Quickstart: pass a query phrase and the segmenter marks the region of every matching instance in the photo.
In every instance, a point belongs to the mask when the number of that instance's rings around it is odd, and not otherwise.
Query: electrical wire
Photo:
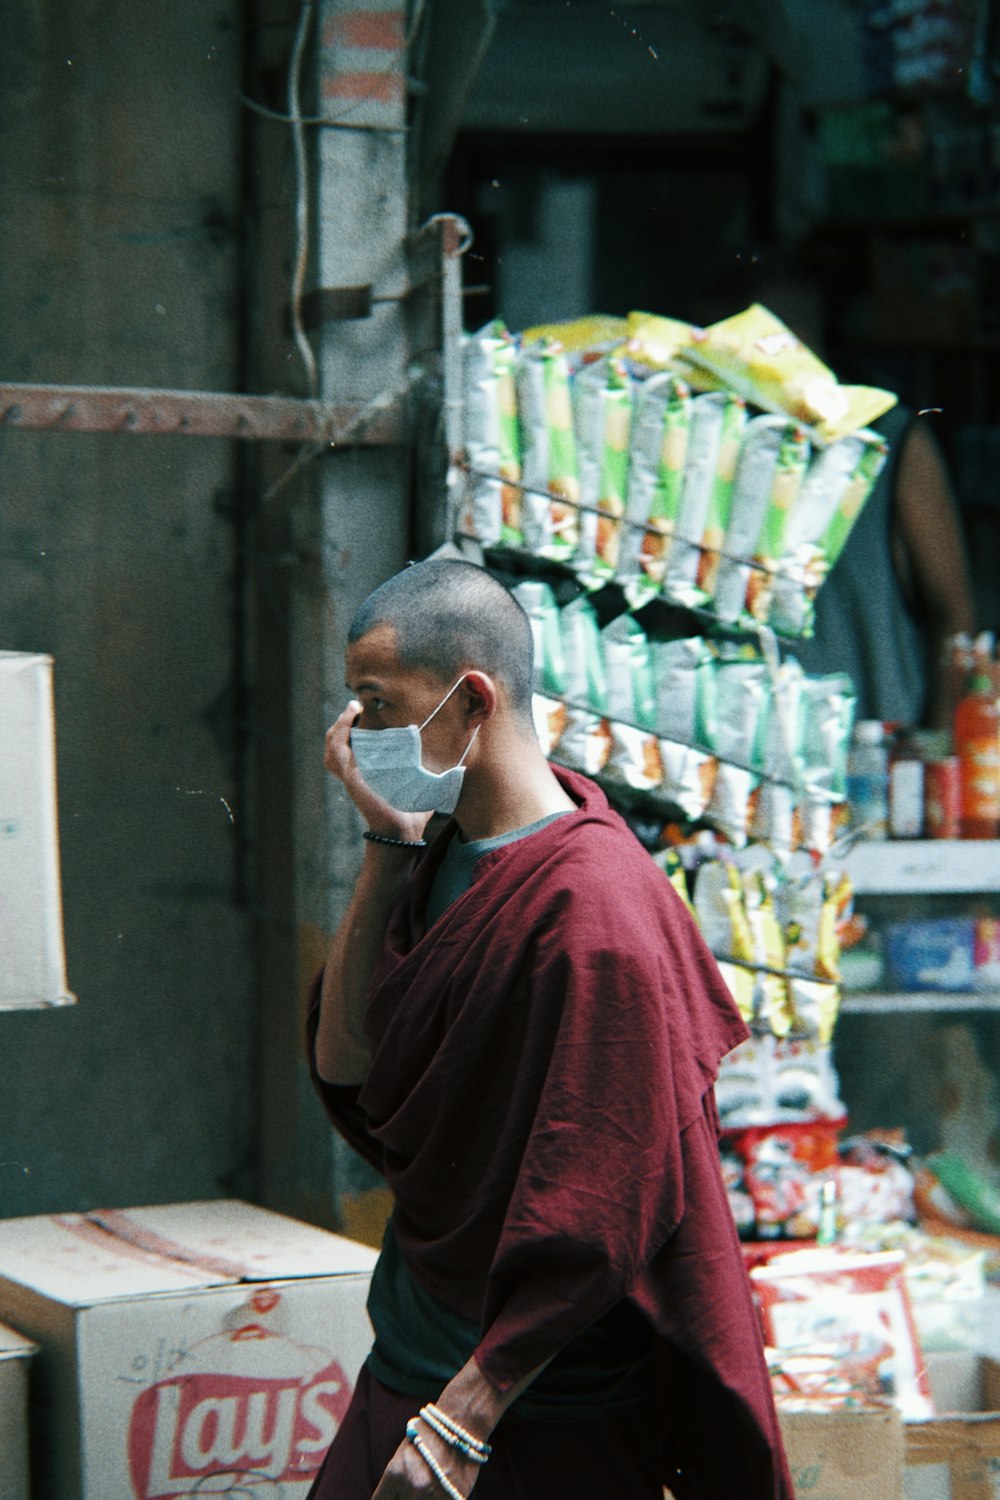
[[[293,138],[296,181],[296,253],[291,292],[291,320],[294,340],[302,358],[306,373],[310,395],[316,396],[318,383],[316,358],[304,328],[302,317],[302,302],[309,247],[308,165],[300,98],[302,61],[306,42],[315,10],[315,0],[302,0],[289,70],[288,89],[288,112]]]

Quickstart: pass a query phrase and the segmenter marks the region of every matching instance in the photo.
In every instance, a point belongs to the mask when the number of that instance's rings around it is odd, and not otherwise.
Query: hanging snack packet
[[[611,735],[605,716],[607,709],[607,692],[600,633],[595,612],[586,596],[581,596],[560,611],[560,623],[566,671],[567,714],[559,745],[559,760],[588,774],[598,774],[606,764],[611,746]]]
[[[601,314],[593,314],[574,320],[553,324],[535,326],[524,331],[520,337],[524,345],[558,341],[572,365],[588,363],[620,349],[628,337],[628,321],[622,318]]]
[[[767,1042],[771,1055],[772,1097],[777,1110],[783,1114],[796,1113],[814,1119],[821,1118],[841,1126],[846,1112],[839,1095],[839,1083],[828,1044],[813,1037],[768,1037]],[[833,986],[816,986],[829,989]]]
[[[605,581],[617,571],[626,504],[633,397],[629,378],[620,360],[607,359],[583,369],[574,379],[573,396],[580,497],[579,544],[574,566],[588,580]]]
[[[546,757],[551,757],[556,753],[566,726],[568,713],[566,706],[561,700],[551,698],[535,692],[532,696],[532,716],[536,735]]]
[[[687,874],[683,863],[675,848],[669,848],[656,851],[652,856],[654,862],[665,874],[691,916],[695,915],[688,888]]]
[[[816,800],[837,803],[843,802],[846,796],[848,756],[853,728],[856,700],[853,683],[847,674],[837,673],[821,677],[807,677],[803,679],[802,773],[807,796]]]
[[[798,497],[809,462],[811,446],[802,429],[790,425],[785,431],[779,451],[770,493],[753,555],[754,566],[748,578],[745,608],[751,618],[763,623],[769,618],[776,571],[784,552],[784,536],[790,512]]]
[[[655,695],[656,727],[661,737],[692,746],[707,744],[707,723],[711,716],[711,693],[714,681],[713,672],[714,657],[702,637],[687,637],[669,641],[651,641],[650,648]]]
[[[739,872],[730,860],[712,860],[701,865],[696,875],[693,902],[695,914],[704,940],[716,958],[752,962],[755,956],[754,939],[746,912],[743,884]]]
[[[679,355],[702,336],[701,330],[683,321],[635,310],[627,315],[627,339],[623,354],[641,370],[653,372],[676,369]],[[717,384],[708,377],[709,383],[701,389],[717,389]]]
[[[794,1019],[787,980],[784,974],[786,959],[784,938],[775,908],[774,897],[774,880],[758,867],[742,871],[745,906],[754,945],[753,957],[760,966],[755,977],[755,1015],[775,1036],[784,1037],[791,1031]]]
[[[747,425],[739,457],[731,501],[722,562],[718,570],[713,592],[715,613],[725,622],[736,622],[742,614],[749,587],[755,549],[777,489],[780,498],[789,483],[784,477],[791,454],[799,455],[794,435],[799,431],[780,416],[756,416]],[[786,459],[786,468],[778,472],[783,455]]]
[[[721,552],[729,524],[736,470],[747,419],[746,407],[742,401],[732,400],[726,405],[716,461],[716,469],[709,496],[708,507],[703,530],[697,576],[697,586],[704,596],[712,597],[722,557]]]
[[[888,445],[876,432],[862,432],[836,443],[815,458],[789,519],[785,537],[785,554],[777,570],[769,619],[773,628],[787,635],[799,636],[811,633],[815,595],[840,554],[888,456]]]
[[[751,831],[754,839],[766,844],[777,853],[785,855],[797,847],[800,836],[800,821],[797,815],[802,785],[802,741],[805,707],[805,677],[798,662],[789,657],[770,676],[771,701],[763,763],[767,768],[767,778],[762,780],[753,808]]]
[[[675,535],[667,563],[664,591],[670,599],[687,606],[698,606],[706,597],[697,582],[704,533],[717,482],[725,487],[729,484],[728,471],[732,456],[732,433],[745,421],[745,407],[740,399],[726,392],[702,394],[692,399],[686,461]],[[721,457],[724,470],[718,471]]]
[[[710,746],[720,761],[710,804],[705,815],[739,848],[747,842],[751,812],[751,795],[759,778],[767,732],[770,692],[766,666],[760,661],[737,660],[717,662],[713,676],[713,720],[710,726]]]
[[[637,603],[661,590],[680,507],[689,440],[691,397],[687,384],[671,374],[659,374],[646,379],[639,387],[631,436],[629,459],[627,517],[619,573]]]
[[[566,676],[565,695],[573,707],[587,708],[602,716],[608,711],[607,686],[600,631],[593,605],[584,594],[560,610],[559,617]]]
[[[567,690],[567,674],[560,612],[550,585],[538,580],[525,580],[511,588],[511,593],[524,609],[531,627],[533,646],[533,682],[536,692],[556,696],[563,696]]]
[[[469,470],[465,509],[460,528],[486,545],[519,546],[523,539],[520,521],[521,499],[521,454],[514,370],[516,354],[515,343],[502,321],[496,320],[478,333],[465,339],[463,349],[463,388],[464,444]]]
[[[567,362],[561,346],[553,341],[523,348],[517,363],[517,393],[521,419],[523,486],[521,526],[525,545],[537,556],[567,561],[575,553],[578,536],[579,485]]]
[[[705,815],[712,798],[718,771],[718,762],[712,754],[666,738],[659,738],[658,745],[662,771],[659,791],[662,798],[675,806],[687,821],[696,822]]]
[[[715,1089],[715,1097],[722,1128],[728,1132],[741,1130],[773,1118],[771,1099],[770,1072],[771,1058],[764,1037],[751,1036],[726,1055],[720,1062]],[[731,969],[732,974],[744,973],[753,978],[749,970]],[[731,1138],[726,1144],[731,1150],[737,1143]],[[749,1025],[753,1017],[741,1011]]]
[[[603,771],[610,755],[613,741],[608,721],[599,715],[567,705],[565,721],[560,735],[558,747],[558,761],[593,777]]]
[[[705,329],[698,341],[678,351],[680,360],[715,377],[753,404],[775,413],[782,413],[814,429],[820,442],[830,442],[866,426],[897,403],[895,395],[879,389],[840,385],[832,371],[810,351],[785,324],[760,303]]]
[[[616,618],[601,632],[607,688],[608,712],[612,741],[607,767],[608,774],[636,789],[653,789],[662,780],[662,766],[655,731],[655,704],[649,644],[645,634],[632,615],[626,613]]]

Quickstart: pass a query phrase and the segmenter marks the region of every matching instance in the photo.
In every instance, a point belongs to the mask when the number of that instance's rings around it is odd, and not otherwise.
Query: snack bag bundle
[[[590,774],[600,773],[635,790],[653,792],[689,823],[706,822],[738,849],[755,840],[787,853],[803,845],[827,853],[832,841],[832,811],[843,802],[853,700],[842,677],[809,679],[792,660],[775,669],[751,647],[715,644],[698,635],[665,640],[649,639],[634,613],[623,611],[602,629],[591,596],[584,592],[559,609],[552,587],[541,580],[523,580],[512,588],[531,621],[535,653],[534,693],[538,733],[546,753]],[[824,826],[809,799],[828,817]]]
[[[788,637],[810,633],[815,593],[834,564],[886,457],[886,444],[866,426],[896,401],[888,392],[843,385],[775,316],[757,304],[707,329],[644,313],[631,313],[627,320],[597,316],[529,330],[517,339],[498,321],[466,338],[464,361],[465,456],[468,480],[460,527],[489,547],[515,547],[574,567],[588,584],[617,578],[634,606],[657,594],[684,607],[704,609],[733,624],[768,623]]]

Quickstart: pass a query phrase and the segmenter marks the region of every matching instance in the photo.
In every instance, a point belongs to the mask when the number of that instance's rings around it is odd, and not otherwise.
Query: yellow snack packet
[[[636,364],[654,371],[661,371],[675,368],[678,356],[701,336],[701,330],[684,321],[640,311],[633,311],[628,314],[626,343],[622,353]],[[699,384],[699,389],[719,389],[719,383],[708,376],[708,385]]]
[[[786,414],[809,427],[820,442],[830,442],[861,429],[896,404],[895,394],[875,388],[841,385],[834,373],[774,314],[757,302],[743,311],[710,326],[699,339],[677,349],[676,356],[681,364],[715,377],[746,400],[766,410]]]
[[[579,319],[558,323],[538,325],[522,332],[521,338],[524,345],[557,340],[567,355],[604,354],[615,350],[628,338],[628,324],[625,319],[603,314],[593,314]]]

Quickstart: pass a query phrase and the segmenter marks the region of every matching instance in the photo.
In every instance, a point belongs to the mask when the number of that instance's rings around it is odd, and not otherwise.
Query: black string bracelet
[[[362,835],[365,840],[381,845],[409,849],[421,849],[427,847],[427,842],[423,839],[412,841],[379,834],[370,830],[364,830]]]

